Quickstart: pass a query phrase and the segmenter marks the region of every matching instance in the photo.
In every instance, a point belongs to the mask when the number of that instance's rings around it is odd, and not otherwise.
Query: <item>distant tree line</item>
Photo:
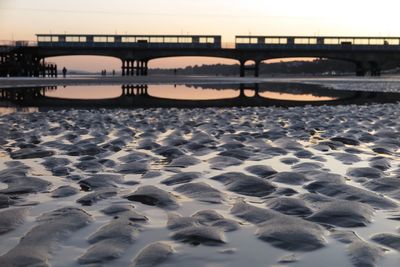
[[[354,73],[355,71],[355,64],[345,61],[326,59],[316,59],[311,61],[303,61],[299,60],[297,61],[265,63],[260,63],[260,75],[270,76],[273,75],[340,75]],[[239,72],[239,64],[230,65],[224,64],[214,64],[210,65],[198,65],[175,69],[178,75],[206,75],[237,76]],[[149,70],[149,73],[154,74],[169,74],[174,73],[174,69],[165,69],[157,68]],[[385,69],[396,67],[394,66],[385,66]]]

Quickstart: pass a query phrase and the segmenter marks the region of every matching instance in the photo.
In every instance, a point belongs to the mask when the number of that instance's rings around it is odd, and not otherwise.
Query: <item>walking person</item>
[[[62,71],[63,77],[64,78],[66,78],[67,71],[66,67],[63,67]]]

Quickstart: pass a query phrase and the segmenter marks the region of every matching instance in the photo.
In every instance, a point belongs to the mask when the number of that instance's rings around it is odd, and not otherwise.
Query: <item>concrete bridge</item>
[[[254,76],[258,76],[261,62],[269,59],[303,57],[321,58],[341,60],[354,63],[357,76],[363,76],[369,73],[373,76],[379,76],[383,67],[388,64],[400,63],[400,37],[328,37],[286,36],[236,36],[235,43],[231,46],[224,46],[221,36],[211,35],[109,35],[63,34],[38,34],[36,43],[32,45],[27,42],[18,41],[12,46],[0,46],[0,76],[57,76],[57,66],[50,64],[46,64],[46,59],[59,56],[84,55],[107,56],[121,59],[121,72],[123,76],[140,76],[148,74],[148,62],[154,59],[172,57],[190,56],[223,58],[237,60],[240,66],[239,73],[242,78],[251,71]]]

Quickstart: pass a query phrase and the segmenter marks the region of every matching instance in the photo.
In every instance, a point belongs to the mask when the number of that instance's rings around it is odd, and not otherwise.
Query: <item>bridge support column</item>
[[[130,60],[122,60],[122,68],[121,66],[122,72],[122,76],[134,76],[136,72],[137,68],[135,66],[135,62],[137,61],[133,60],[129,59]]]
[[[132,60],[132,71],[131,76],[137,76],[138,69],[137,66],[138,64],[136,60]]]
[[[245,77],[245,61],[240,61],[240,77]]]
[[[132,68],[133,68],[132,60],[128,60],[127,63],[127,76],[132,76],[133,72]]]
[[[46,65],[44,64],[46,64],[44,59],[42,60],[41,69],[41,75],[42,77],[46,77]]]
[[[139,68],[139,72],[138,76],[143,76],[143,61],[139,60],[138,61]]]
[[[131,61],[129,60],[126,61],[125,70],[125,74],[126,76],[130,76],[131,74]]]
[[[244,84],[240,84],[239,91],[239,97],[245,97],[244,89],[245,91],[245,85]]]
[[[253,71],[254,73],[254,77],[259,77],[260,64],[261,62],[257,60],[254,60],[254,65],[250,66],[246,66],[245,63],[248,61],[246,60],[241,60],[240,63],[240,77],[245,77],[246,75],[246,71]]]
[[[140,74],[140,69],[141,61],[140,60],[136,60],[136,68],[135,66],[136,72],[136,76],[139,76]]]
[[[126,66],[126,61],[124,60],[122,60],[122,64],[121,71],[122,76],[125,76]],[[122,88],[123,90],[123,95],[124,93],[124,88]]]
[[[255,61],[254,72],[254,77],[259,77],[260,67],[260,61]]]
[[[145,61],[140,61],[141,63],[141,71],[140,75],[142,76],[146,76],[146,65],[147,65]]]
[[[40,75],[40,59],[36,57],[35,57],[33,61],[34,63],[33,76],[35,77],[39,77]]]
[[[148,75],[148,61],[143,61],[144,65],[144,70],[143,75],[146,76]],[[147,87],[146,89],[146,95],[147,93]]]
[[[126,76],[131,76],[131,60],[127,60],[126,63]]]
[[[259,97],[260,96],[259,93],[259,83],[255,83],[254,85],[254,89],[255,93],[254,97]]]

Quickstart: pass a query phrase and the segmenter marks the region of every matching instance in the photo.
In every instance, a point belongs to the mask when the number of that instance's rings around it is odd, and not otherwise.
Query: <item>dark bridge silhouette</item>
[[[288,36],[237,36],[233,47],[226,47],[221,41],[221,36],[203,35],[93,35],[75,34],[71,35],[61,34],[37,34],[37,44],[31,45],[26,42],[20,41],[11,46],[0,46],[0,76],[57,76],[57,67],[53,64],[46,64],[45,59],[51,57],[75,55],[90,55],[116,57],[122,61],[122,76],[140,76],[148,74],[148,62],[154,59],[170,57],[192,56],[224,58],[237,60],[240,64],[240,76],[245,76],[247,71],[252,71],[254,76],[258,77],[260,64],[264,60],[280,58],[303,57],[326,58],[354,62],[357,76],[364,76],[368,72],[373,76],[379,76],[382,68],[386,65],[400,62],[400,37],[396,38],[392,37],[385,38],[377,37],[320,37]]]
[[[278,106],[285,107],[311,105],[336,105],[355,104],[378,103],[391,103],[400,101],[400,93],[385,93],[335,90],[317,88],[313,88],[309,85],[304,85],[303,88],[298,88],[288,84],[243,84],[237,85],[238,93],[238,97],[210,100],[181,100],[169,99],[151,96],[148,91],[148,85],[121,85],[121,95],[115,98],[91,100],[85,99],[75,99],[52,97],[46,96],[46,92],[57,90],[57,86],[43,87],[36,87],[6,88],[0,89],[0,102],[11,103],[16,106],[21,107],[57,108],[78,108],[82,109],[93,108],[195,108],[218,107],[244,107],[267,106]],[[259,94],[266,89],[269,91],[290,93],[295,94],[311,94],[317,96],[328,96],[332,100],[316,101],[304,101],[282,100],[267,98]],[[226,88],[220,84],[215,86],[215,90],[232,89],[232,85],[226,85]],[[249,97],[245,95],[245,90],[254,90],[254,96]],[[210,88],[210,85],[204,85],[205,88]],[[197,83],[196,87],[204,87]]]

